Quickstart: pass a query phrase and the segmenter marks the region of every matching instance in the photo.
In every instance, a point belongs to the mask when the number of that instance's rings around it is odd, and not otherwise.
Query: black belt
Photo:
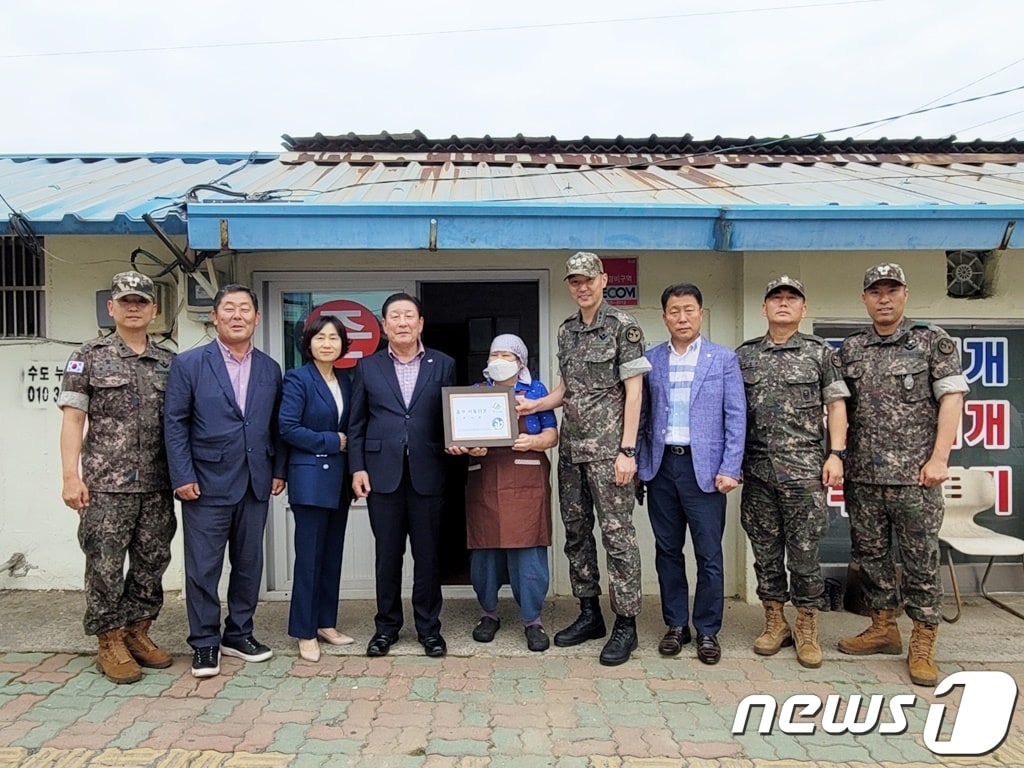
[[[682,456],[692,452],[690,446],[676,445],[666,445],[665,448],[666,452]]]

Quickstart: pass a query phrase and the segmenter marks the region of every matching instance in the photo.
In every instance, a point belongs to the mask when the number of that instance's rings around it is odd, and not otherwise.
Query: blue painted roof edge
[[[782,250],[993,249],[1004,243],[1009,223],[1024,216],[1024,205],[810,206],[757,206],[722,208],[711,206],[671,204],[559,204],[459,202],[340,205],[313,205],[293,203],[234,203],[214,202],[187,205],[189,244],[196,249],[297,250],[386,249],[553,249],[589,247],[599,249],[754,251]],[[1024,247],[1018,238],[1004,247]]]
[[[152,235],[153,231],[142,219],[119,214],[111,220],[98,221],[85,219],[73,214],[67,214],[60,220],[45,220],[35,221],[28,218],[28,223],[33,233],[40,236],[75,235],[124,235],[139,234]],[[163,217],[153,216],[166,233],[172,235],[187,235],[187,223],[180,215],[171,213]],[[12,234],[8,218],[0,218],[0,235]]]

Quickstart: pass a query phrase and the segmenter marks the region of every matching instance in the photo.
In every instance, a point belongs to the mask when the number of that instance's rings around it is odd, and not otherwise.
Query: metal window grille
[[[0,236],[0,338],[41,337],[45,335],[44,314],[45,299],[43,265],[43,246],[41,238],[29,244],[24,239],[13,236]]]

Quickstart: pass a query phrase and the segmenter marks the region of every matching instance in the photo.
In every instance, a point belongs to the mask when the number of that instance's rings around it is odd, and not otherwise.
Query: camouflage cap
[[[593,278],[598,276],[604,272],[603,265],[599,257],[593,253],[580,251],[576,253],[567,260],[566,265],[566,276],[562,279],[567,279],[575,275],[581,275],[589,278]]]
[[[903,268],[899,265],[895,263],[882,263],[869,268],[865,273],[863,283],[863,287],[865,290],[876,283],[885,280],[889,280],[900,284],[906,287],[907,283]]]
[[[782,275],[770,281],[766,286],[764,296],[766,298],[780,288],[788,288],[798,293],[805,299],[806,295],[803,283],[799,280],[786,275]]]
[[[111,299],[115,300],[130,295],[135,295],[155,301],[154,286],[152,279],[145,275],[136,271],[126,271],[114,275],[111,284]]]

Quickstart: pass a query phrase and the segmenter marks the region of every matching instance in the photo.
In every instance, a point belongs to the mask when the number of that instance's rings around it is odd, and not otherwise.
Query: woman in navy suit
[[[335,368],[335,363],[348,349],[347,335],[340,319],[321,314],[307,324],[302,336],[301,351],[306,364],[285,374],[279,416],[280,434],[290,447],[288,466],[288,493],[290,506],[295,518],[293,589],[290,609],[289,634],[297,639],[301,658],[314,662],[320,659],[319,638],[333,645],[351,644],[354,639],[336,630],[343,548],[350,501],[346,435],[350,408],[350,383],[344,372]]]

